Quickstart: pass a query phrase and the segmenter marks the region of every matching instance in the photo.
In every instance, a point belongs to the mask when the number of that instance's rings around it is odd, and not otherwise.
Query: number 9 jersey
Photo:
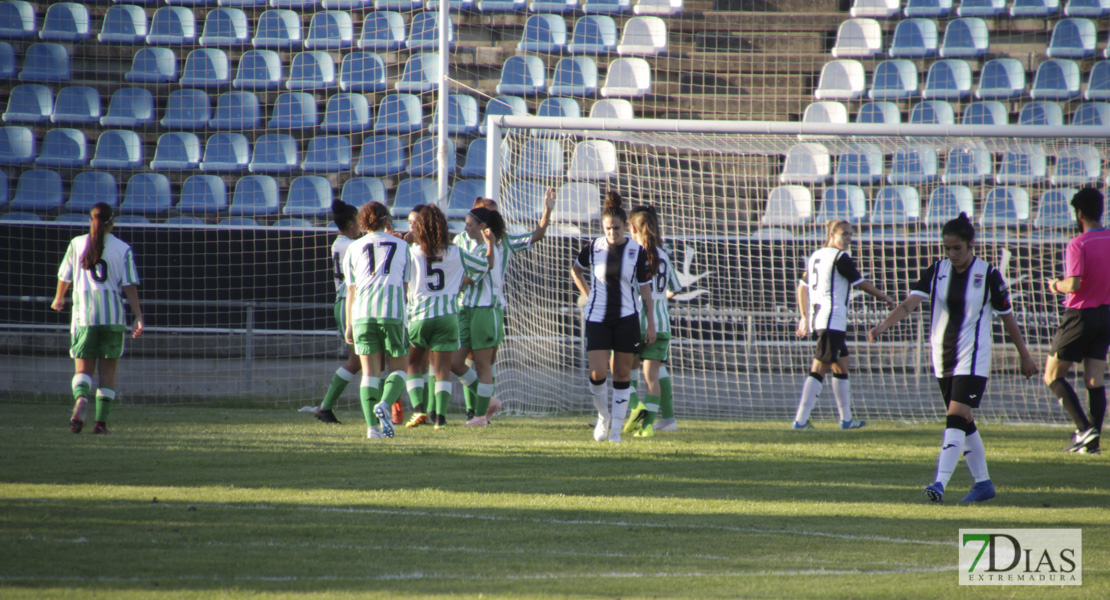
[[[354,303],[351,307],[352,324],[369,322],[392,323],[403,323],[405,310],[404,285],[408,275],[408,243],[394,236],[380,231],[366,234],[348,246],[344,262],[344,274],[347,286],[355,289]]]
[[[78,236],[71,241],[58,272],[59,281],[73,282],[73,304],[71,328],[97,326],[127,326],[122,296],[122,288],[126,286],[138,286],[139,279],[130,246],[113,235],[109,234],[104,237],[104,247],[100,260],[91,271],[79,266],[89,240],[89,235]]]

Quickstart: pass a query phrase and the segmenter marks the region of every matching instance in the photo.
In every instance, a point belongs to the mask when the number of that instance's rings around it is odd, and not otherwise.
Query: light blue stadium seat
[[[829,151],[824,145],[818,143],[806,142],[793,145],[786,153],[784,165],[778,181],[784,184],[822,184],[828,181],[832,175],[832,163]]]
[[[201,145],[199,137],[195,134],[190,132],[172,132],[159,135],[154,157],[150,164],[151,170],[182,171],[188,171],[198,169],[201,161]]]
[[[961,213],[965,213],[969,218],[974,217],[974,205],[972,191],[967,186],[959,185],[948,185],[938,187],[930,194],[923,222],[930,226],[942,226],[949,221],[958,217]]]
[[[279,186],[274,178],[264,175],[248,175],[240,178],[236,184],[228,214],[234,216],[253,217],[275,215],[279,212],[281,203]]]
[[[912,107],[909,115],[908,123],[913,124],[930,124],[951,125],[955,125],[955,113],[951,104],[946,101],[935,100],[937,101],[924,101],[917,104]]]
[[[518,96],[499,96],[488,101],[486,105],[479,132],[484,135],[486,132],[488,120],[491,116],[509,115],[518,116],[527,116],[528,112],[528,107],[526,101],[522,98]]]
[[[635,118],[635,113],[632,105],[630,101],[623,99],[606,99],[595,102],[590,109],[589,118],[597,118],[630,119]],[[813,106],[827,107],[830,105],[839,105],[843,108],[842,104],[835,102],[830,102],[826,103],[811,103],[807,110],[811,119],[815,117],[818,109],[810,110]],[[844,116],[843,123],[847,123],[847,113],[845,108],[842,116]]]
[[[873,75],[872,86],[868,93],[868,97],[873,100],[895,100],[912,98],[918,96],[918,73],[914,62],[906,59],[894,59],[880,62],[876,67]]]
[[[946,17],[950,15],[952,11],[952,0],[907,0],[903,14],[907,17],[916,17],[937,18]]]
[[[172,49],[166,48],[140,48],[134,55],[131,70],[124,77],[126,81],[137,83],[165,83],[174,82],[178,80],[177,59]]]
[[[43,220],[41,216],[30,212],[11,212],[0,215],[0,221],[7,222],[42,222]],[[6,197],[5,199],[4,198],[6,204]]]
[[[87,165],[89,158],[87,140],[83,131],[77,129],[63,128],[56,128],[47,131],[43,139],[40,152],[34,163],[37,167],[71,168],[81,168]]]
[[[206,6],[215,6],[219,2],[216,0],[165,0],[165,4],[172,6],[200,7]]]
[[[1024,189],[1019,187],[1000,187],[989,190],[983,201],[979,224],[984,227],[1019,227],[1025,225],[1030,219],[1030,204],[1028,192]]]
[[[177,209],[181,213],[189,215],[215,215],[227,210],[229,204],[226,183],[222,177],[214,175],[194,175],[187,178],[182,184]]]
[[[855,186],[832,186],[824,190],[821,203],[817,213],[816,223],[824,223],[830,220],[844,220],[855,225],[861,223],[867,218],[867,210],[865,194],[861,187]]]
[[[971,67],[966,60],[958,59],[943,59],[935,62],[930,66],[922,93],[923,98],[931,100],[935,99],[944,100],[961,100],[971,95],[972,79]]]
[[[83,86],[68,86],[61,89],[56,97],[50,121],[56,124],[69,124],[90,125],[98,123],[101,115],[101,104],[99,92],[94,88]]]
[[[1018,98],[1024,94],[1026,84],[1024,67],[1019,60],[1011,58],[996,58],[986,62],[980,71],[979,86],[976,92],[976,98],[982,100],[1001,100]]]
[[[986,182],[993,174],[993,161],[990,152],[981,144],[961,144],[948,151],[946,158],[946,169],[940,180],[945,184],[980,184]]]
[[[305,12],[311,12],[305,9],[314,9],[321,4],[321,0],[269,0],[269,6],[276,8],[299,9]]]
[[[1031,185],[1043,181],[1047,176],[1047,161],[1045,152],[1041,144],[1030,144],[1022,143],[1014,146],[1009,150],[1003,153],[995,177],[995,182],[1000,185]]]
[[[561,223],[584,225],[595,222],[599,219],[601,192],[596,184],[589,182],[572,182],[561,185],[556,193],[556,208],[553,214],[554,219]],[[511,183],[502,190],[501,200],[512,206],[535,206],[538,198],[543,198],[546,186],[538,182],[518,180]]]
[[[555,13],[557,14],[573,12],[578,9],[578,0],[532,0],[529,4],[529,10],[534,13]]]
[[[521,40],[516,47],[519,52],[531,52],[558,53],[563,51],[567,43],[567,32],[565,20],[559,16],[546,14],[528,16]]]
[[[556,65],[552,84],[549,90],[550,94],[556,96],[592,96],[597,93],[598,85],[597,65],[591,57],[578,56],[560,59]]]
[[[770,191],[760,223],[766,226],[798,226],[813,223],[814,205],[811,191],[807,187],[796,185],[787,185],[774,188]]]
[[[73,212],[87,213],[95,205],[102,202],[115,209],[119,204],[119,191],[116,179],[109,173],[97,171],[83,171],[75,176],[71,182],[69,200],[64,204],[64,209]]]
[[[465,94],[451,94],[448,98],[447,132],[452,135],[465,135],[477,133],[479,125],[479,108],[477,100],[473,97]],[[430,132],[434,134],[438,131],[439,115],[439,106],[438,103],[428,128]]]
[[[400,13],[388,11],[367,13],[364,21],[362,31],[357,43],[358,49],[385,52],[401,49],[404,45],[406,36],[404,19]]]
[[[381,99],[377,112],[374,128],[374,132],[398,134],[415,133],[423,129],[423,117],[421,104],[418,96],[410,94],[390,94]]]
[[[312,94],[305,92],[286,92],[279,95],[274,103],[270,119],[267,126],[270,129],[286,130],[291,129],[306,129],[318,127],[318,117],[315,99]]]
[[[218,88],[226,86],[231,83],[231,73],[230,62],[227,55],[223,50],[215,48],[201,48],[190,52],[187,57],[179,84],[183,87],[210,88]]]
[[[965,107],[961,119],[961,124],[966,125],[1008,125],[1008,113],[1005,105],[997,101],[977,101],[969,104]]]
[[[259,223],[254,219],[249,217],[244,217],[235,216],[222,219],[216,223],[217,227],[245,228],[250,227],[260,227]]]
[[[16,56],[14,48],[10,43],[0,41],[0,79],[7,79],[14,78],[16,74]]]
[[[472,210],[475,199],[481,197],[485,197],[485,191],[486,183],[485,179],[460,179],[455,182],[450,189],[447,206],[444,212],[447,219],[465,219],[468,213]]]
[[[88,9],[82,4],[70,2],[63,2],[50,5],[45,14],[42,27],[39,33],[39,38],[45,41],[80,42],[90,37],[91,33],[91,22]]]
[[[882,36],[881,26],[877,20],[869,18],[854,18],[843,21],[839,27],[835,44],[831,51],[831,55],[835,58],[874,58],[883,55]]]
[[[309,51],[296,54],[293,58],[289,76],[285,85],[288,90],[313,90],[320,91],[336,87],[337,83],[335,63],[330,53],[320,51]]]
[[[129,130],[111,130],[101,133],[98,138],[94,154],[89,164],[92,169],[136,169],[141,167],[143,162],[143,152],[142,143],[137,133]]]
[[[364,131],[370,129],[372,125],[369,102],[364,95],[351,93],[339,93],[330,97],[327,102],[323,121],[320,126],[322,131],[330,133],[350,133]]]
[[[138,214],[152,216],[161,216],[168,212],[173,205],[169,178],[164,175],[156,173],[141,173],[132,176],[128,181],[120,208],[124,214]]]
[[[1038,67],[1029,94],[1032,100],[1068,100],[1078,97],[1080,86],[1080,75],[1078,65],[1075,61],[1064,59],[1052,59],[1041,63]]]
[[[249,45],[250,35],[248,17],[242,9],[226,7],[208,11],[202,33],[198,41],[202,46],[221,47],[236,47]]]
[[[1071,125],[1075,126],[1094,127],[1101,127],[1110,126],[1110,103],[1100,102],[1091,102],[1082,104],[1072,113],[1071,120]]]
[[[1067,185],[1084,186],[1095,185],[1101,176],[1101,157],[1099,151],[1093,146],[1089,144],[1077,144],[1064,147],[1056,153],[1055,168],[1049,180],[1053,186]]]
[[[892,58],[926,58],[934,56],[938,49],[938,34],[936,22],[930,19],[912,18],[899,21],[893,34],[888,54]]]
[[[252,173],[270,173],[287,174],[292,172],[299,167],[298,149],[296,140],[289,134],[266,134],[257,138],[254,145],[252,158],[247,169]]]
[[[373,6],[373,0],[323,0],[322,7],[328,10],[344,10],[369,8]]]
[[[0,129],[0,165],[10,165],[14,166],[28,164],[34,160],[36,151],[36,140],[34,134],[30,128],[19,126],[7,126]]]
[[[438,25],[439,17],[437,12],[426,11],[416,13],[411,22],[408,36],[405,43],[406,47],[410,50],[416,51],[420,50],[433,51],[437,50],[439,46],[438,35]],[[455,31],[453,19],[449,17],[448,47],[453,50],[456,44]]]
[[[51,89],[45,85],[37,84],[20,84],[11,89],[8,99],[7,109],[3,114],[2,118],[5,123],[17,123],[40,124],[47,122],[52,114],[54,101]]]
[[[1040,18],[1049,17],[1055,15],[1059,12],[1059,0],[1015,0],[1010,9],[1010,16],[1014,18]]]
[[[498,94],[511,95],[531,96],[546,91],[546,71],[543,61],[537,56],[512,56],[507,59],[502,70],[499,84],[496,89]]]
[[[666,23],[662,18],[650,16],[632,18],[625,23],[621,40],[617,47],[618,54],[625,55],[659,56],[668,53],[668,35]]]
[[[352,206],[359,207],[369,202],[378,202],[384,205],[388,202],[384,183],[379,178],[365,177],[354,177],[347,180],[342,189],[340,198],[343,202]]]
[[[1089,74],[1088,84],[1083,96],[1084,100],[1110,100],[1110,60],[1103,60],[1095,63],[1092,67]]]
[[[34,43],[26,50],[22,69],[19,74],[18,79],[22,81],[37,82],[54,82],[69,81],[71,77],[71,66],[69,53],[64,45],[52,43]]]
[[[1110,15],[1110,0],[1068,0],[1063,12],[1068,17],[1101,18]]]
[[[244,90],[278,90],[283,83],[281,59],[277,52],[273,50],[250,50],[242,54],[239,61],[236,76],[232,83],[233,88]]]
[[[527,9],[527,0],[477,0],[476,5],[477,9],[481,12],[487,13],[502,12],[521,12]]]
[[[486,161],[487,143],[487,139],[483,137],[474,139],[470,142],[466,152],[464,163],[460,170],[459,176],[463,177],[486,177]]]
[[[136,44],[143,43],[148,32],[148,23],[145,11],[141,7],[133,5],[115,5],[108,8],[104,16],[101,31],[97,38],[99,42],[107,44]]]
[[[302,43],[301,21],[299,15],[294,11],[286,9],[266,10],[259,18],[251,43],[253,47],[261,49],[290,49],[299,48]]]
[[[397,11],[412,11],[422,8],[425,4],[424,0],[374,0],[374,8],[378,11],[386,10]]]
[[[208,93],[198,89],[179,89],[171,92],[168,98],[164,115],[160,122],[163,128],[173,130],[201,130],[207,128],[212,116],[212,111]]]
[[[618,40],[618,31],[616,23],[612,17],[604,15],[588,15],[580,18],[576,21],[573,29],[571,41],[566,49],[572,54],[604,54],[616,51]]]
[[[895,103],[887,101],[881,101],[877,102],[867,102],[862,105],[857,113],[855,122],[863,124],[897,124],[901,123],[901,113],[898,107]]]
[[[1024,104],[1020,109],[1017,123],[1020,125],[1037,125],[1060,126],[1064,124],[1063,111],[1060,105],[1055,102],[1032,102]]]
[[[405,218],[413,207],[422,204],[426,205],[435,203],[438,197],[438,186],[435,178],[417,178],[413,177],[401,181],[395,193],[393,204],[390,213],[395,218]]]
[[[936,150],[929,144],[911,144],[898,148],[893,154],[891,164],[891,171],[887,178],[888,183],[894,185],[917,185],[933,183],[937,178],[938,170],[938,162]]]
[[[30,2],[19,0],[8,0],[0,3],[0,38],[9,39],[24,39],[33,37],[37,32],[36,16],[34,7]]]
[[[575,118],[581,117],[581,108],[577,100],[570,98],[549,98],[542,101],[537,108],[536,117]],[[532,135],[541,136],[551,136],[552,134],[546,130],[532,129]]]
[[[323,135],[310,139],[301,166],[302,170],[308,172],[333,172],[350,171],[352,164],[351,140],[346,136],[340,135]]]
[[[962,0],[955,13],[960,17],[994,17],[1002,14],[1006,12],[1006,0]]]
[[[1072,198],[1079,189],[1073,188],[1052,189],[1044,193],[1038,203],[1036,214],[1033,224],[1036,229],[1056,229],[1071,230],[1076,226],[1074,211],[1070,204]]]
[[[883,174],[883,155],[881,150],[872,143],[859,144],[847,151],[842,153],[837,157],[833,180],[837,185],[872,185],[881,181]]]
[[[409,162],[405,171],[411,176],[424,177],[433,177],[437,176],[438,163],[437,159],[438,149],[438,139],[434,136],[426,136],[418,139],[412,147]],[[448,138],[446,155],[448,159],[447,173],[452,175],[455,171],[457,163],[455,142]]]
[[[106,115],[100,119],[100,124],[105,127],[141,127],[155,122],[156,117],[153,94],[149,90],[142,88],[120,88],[112,95]]]
[[[304,41],[304,47],[309,50],[336,50],[350,48],[354,42],[354,24],[350,14],[344,11],[329,10],[315,13],[311,19],[308,31]]]
[[[286,203],[281,212],[282,215],[298,217],[323,218],[327,216],[333,199],[333,192],[330,182],[325,177],[317,176],[302,176],[293,180],[287,192]]]
[[[373,52],[363,51],[355,51],[345,55],[341,63],[338,82],[341,91],[362,93],[386,91],[387,87],[387,73],[385,63],[381,56]]]
[[[587,140],[575,144],[567,174],[568,180],[613,181],[619,174],[618,156],[615,143],[603,140]],[[828,174],[826,168],[826,179]]]
[[[198,36],[196,26],[195,15],[191,9],[178,6],[164,6],[155,11],[151,19],[149,32],[146,38],[147,45],[192,45],[196,43]]]
[[[917,222],[920,217],[920,196],[918,191],[914,186],[883,186],[876,193],[873,199],[872,210],[868,221],[873,225],[902,226],[910,225]]]
[[[944,37],[938,53],[941,58],[978,58],[984,56],[989,48],[989,33],[985,19],[974,17],[966,17],[952,20],[946,27]]]
[[[258,128],[261,121],[261,110],[258,98],[254,93],[245,91],[229,91],[219,95],[213,117],[208,126],[218,130],[241,130]]]
[[[14,194],[11,201],[10,210],[17,211],[49,212],[61,210],[64,202],[62,177],[54,170],[35,169],[25,171],[19,176]]]
[[[163,225],[170,225],[179,227],[184,226],[190,226],[194,227],[205,226],[206,224],[205,220],[201,218],[192,216],[173,216],[168,218],[163,221]]]
[[[641,98],[651,93],[651,66],[645,59],[636,57],[623,57],[610,63],[607,69],[605,82],[600,91],[602,97],[609,98]]]
[[[1045,54],[1052,58],[1083,59],[1093,57],[1095,53],[1095,47],[1097,43],[1097,36],[1094,22],[1084,18],[1067,18],[1059,20],[1054,27],[1050,41],[1045,50]]]
[[[563,149],[559,141],[544,139],[529,139],[524,144],[518,162],[515,166],[515,174],[525,178],[537,178],[549,179],[555,177],[561,177],[565,171],[565,161]]]
[[[316,226],[314,222],[308,219],[302,218],[285,217],[276,220],[270,227],[296,228],[305,229],[315,228]]]
[[[244,134],[231,132],[222,132],[211,135],[206,142],[203,158],[200,164],[200,169],[207,172],[238,173],[245,171],[249,163],[250,155],[250,144]]]
[[[437,89],[440,70],[439,57],[438,53],[418,53],[410,56],[405,65],[403,73],[394,86],[396,91],[413,93],[428,92]]]
[[[406,155],[404,145],[400,139],[394,136],[379,135],[366,137],[362,144],[359,161],[355,167],[356,175],[381,176],[391,176],[402,172],[406,164]]]
[[[827,62],[822,69],[817,89],[814,94],[816,100],[837,100],[841,101],[858,100],[864,96],[866,89],[866,76],[863,65],[858,60],[850,59],[839,59]]]
[[[585,0],[582,6],[583,13],[591,14],[623,14],[631,12],[631,0]]]

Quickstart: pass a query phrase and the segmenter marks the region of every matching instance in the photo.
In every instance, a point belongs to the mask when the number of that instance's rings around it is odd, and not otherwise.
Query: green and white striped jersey
[[[122,292],[122,287],[139,284],[139,278],[130,246],[110,233],[106,236],[101,258],[93,270],[82,269],[80,262],[89,241],[89,235],[85,234],[71,240],[58,272],[58,280],[73,283],[73,298],[71,328],[107,325],[126,326],[126,318]]]
[[[415,321],[457,314],[458,310],[457,298],[464,274],[473,281],[480,282],[488,275],[488,262],[484,254],[479,256],[465,251],[455,245],[450,245],[440,260],[430,261],[426,258],[422,249],[418,244],[412,244],[409,248],[409,255],[412,266],[412,273],[409,285],[409,308],[408,313],[410,321]]]
[[[674,269],[670,255],[669,248],[656,248],[659,256],[659,263],[652,278],[651,285],[655,322],[658,337],[671,338],[671,327],[669,309],[667,297],[667,291],[676,292],[680,290],[682,286]],[[647,323],[646,315],[640,310],[642,331],[646,331]]]
[[[351,311],[353,324],[370,322],[403,323],[405,314],[404,282],[408,279],[409,261],[409,245],[403,240],[383,232],[371,232],[349,244],[344,261],[344,275],[347,286],[354,286],[356,291]]]
[[[353,241],[341,233],[332,244],[332,254],[334,273],[334,278],[337,295],[336,302],[345,300],[347,293],[347,288],[343,270],[343,262],[348,248]]]
[[[522,234],[506,235],[499,244],[494,247],[495,255],[494,267],[484,279],[463,289],[459,299],[460,306],[471,307],[492,307],[504,309],[506,305],[504,297],[504,276],[510,259],[514,255],[532,247],[532,232]],[[485,243],[471,239],[464,231],[455,236],[454,242],[466,251],[475,254],[484,255]]]

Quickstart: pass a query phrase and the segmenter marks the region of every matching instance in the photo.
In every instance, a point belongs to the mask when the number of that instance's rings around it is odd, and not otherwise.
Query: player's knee
[[[969,425],[969,421],[963,416],[954,414],[946,415],[946,429],[956,429],[966,431],[967,426]]]

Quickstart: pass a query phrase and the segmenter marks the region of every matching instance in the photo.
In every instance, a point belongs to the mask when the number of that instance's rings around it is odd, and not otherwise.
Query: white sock
[[[610,414],[608,404],[608,387],[604,381],[601,385],[596,385],[591,382],[590,386],[591,398],[598,413],[600,418],[608,418]]]
[[[834,395],[838,408],[841,421],[851,421],[852,419],[849,378],[837,378],[834,376],[832,384]]]
[[[345,369],[345,367],[341,366],[336,370],[335,374],[348,383],[354,380],[354,374]]]
[[[814,377],[807,375],[804,382],[800,400],[796,415],[795,422],[800,424],[804,424],[809,421],[810,414],[823,387],[823,383]]]
[[[627,415],[632,390],[630,387],[623,389],[613,389],[612,425],[610,431],[610,439],[619,438],[624,419]]]
[[[976,484],[990,479],[985,458],[985,451],[979,431],[977,430],[965,438],[963,455],[966,464]]]
[[[946,487],[963,451],[966,435],[962,429],[946,428],[944,432],[942,447],[939,453],[937,463],[937,470],[935,481],[940,482]]]
[[[426,376],[417,376],[410,378],[406,378],[406,390],[411,392],[416,389],[423,389],[426,385]]]
[[[469,368],[466,372],[459,376],[458,377],[460,381],[465,386],[469,387],[475,383],[478,379],[478,376],[474,368]]]

